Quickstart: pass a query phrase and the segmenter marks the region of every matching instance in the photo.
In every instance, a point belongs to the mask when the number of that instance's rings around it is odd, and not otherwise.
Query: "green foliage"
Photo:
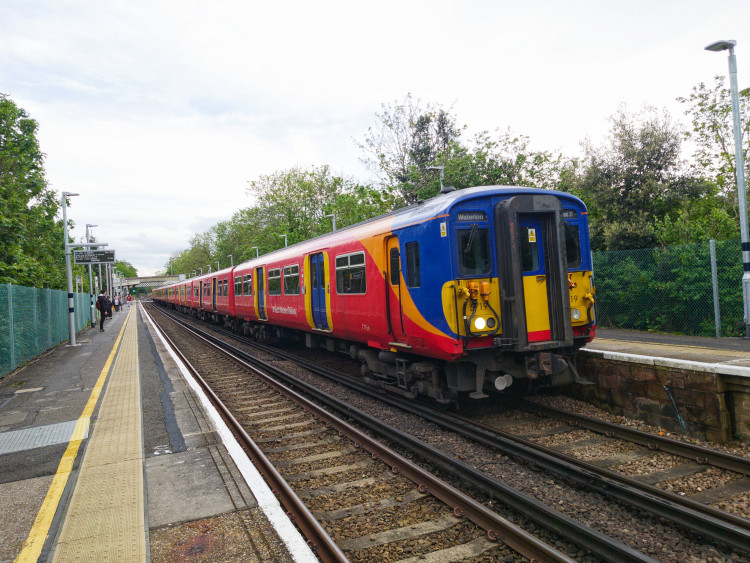
[[[657,224],[669,217],[671,221],[683,214],[683,208],[695,199],[707,196],[711,191],[710,183],[686,172],[680,157],[681,140],[683,133],[666,112],[660,115],[652,107],[631,116],[622,108],[611,118],[612,129],[606,143],[601,147],[594,147],[590,142],[584,143],[585,157],[583,167],[574,184],[574,190],[585,202],[589,208],[592,248],[596,250],[611,250],[652,247],[658,245]]]
[[[707,86],[702,82],[695,86],[688,97],[680,97],[676,99],[689,107],[684,112],[691,117],[693,129],[685,133],[685,137],[696,145],[693,165],[700,173],[713,179],[717,185],[720,193],[728,198],[729,205],[733,212],[734,217],[738,217],[738,203],[736,189],[735,147],[730,89],[724,87],[725,77],[716,75],[713,87]],[[741,133],[744,163],[749,167],[750,147],[750,88],[739,92]]]
[[[194,235],[189,247],[172,257],[172,270],[177,273],[207,272],[209,263],[214,270],[218,261],[223,269],[230,265],[230,254],[235,265],[257,255],[261,255],[283,247],[286,234],[288,246],[332,231],[332,218],[326,215],[335,215],[338,229],[384,213],[394,208],[398,199],[391,190],[379,190],[332,174],[327,166],[306,169],[294,168],[262,177],[250,183],[249,191],[256,202],[254,206],[237,211],[229,221],[222,221],[205,233]]]
[[[0,93],[0,241],[0,283],[11,283],[30,286],[65,288],[65,277],[62,222],[55,218],[60,205],[53,191],[48,187],[43,164],[44,156],[40,149],[36,136],[37,122],[5,95]]]
[[[599,326],[623,328],[646,331],[711,336],[715,335],[709,242],[648,249],[595,252],[593,256],[597,290],[597,313]],[[721,331],[724,336],[737,336],[737,326],[742,325],[743,311],[741,286],[742,272],[739,240],[717,242],[717,267],[722,323]]]
[[[120,272],[124,277],[130,278],[138,276],[137,269],[133,265],[126,261],[121,261],[119,260],[115,262],[114,268]]]

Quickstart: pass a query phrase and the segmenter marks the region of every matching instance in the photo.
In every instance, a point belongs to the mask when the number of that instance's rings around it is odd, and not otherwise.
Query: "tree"
[[[559,179],[563,160],[561,156],[546,152],[530,151],[528,137],[521,135],[514,135],[509,129],[504,132],[497,132],[494,137],[485,131],[476,135],[471,146],[466,147],[456,143],[452,144],[449,151],[440,154],[437,159],[444,167],[446,183],[458,189],[469,187],[487,185],[504,185],[534,187],[546,189],[559,189]],[[436,187],[433,196],[439,192]]]
[[[612,129],[603,147],[594,147],[590,141],[584,144],[585,155],[583,168],[572,190],[584,200],[589,208],[592,248],[596,250],[615,250],[656,246],[659,242],[654,224],[668,215],[676,216],[687,202],[710,194],[710,183],[687,172],[684,164],[680,159],[681,140],[684,132],[673,123],[667,111],[660,114],[653,108],[648,108],[632,116],[622,108],[611,118]]]
[[[337,229],[393,210],[397,197],[388,189],[381,190],[359,184],[350,179],[333,175],[327,166],[307,169],[293,168],[268,175],[251,182],[248,191],[257,199],[254,206],[236,211],[230,220],[220,222],[205,233],[193,236],[190,248],[175,254],[172,259],[174,272],[191,273],[218,261],[224,266],[229,265],[227,256],[231,255],[235,265],[256,256],[256,252],[263,254],[279,249],[284,244],[281,235],[286,235],[289,245],[332,231],[332,221],[327,215],[335,215]]]
[[[133,265],[126,261],[117,260],[114,265],[114,269],[118,270],[124,277],[131,278],[138,276],[137,269]]]
[[[708,87],[702,82],[693,88],[692,92],[687,98],[679,96],[678,101],[689,106],[684,113],[690,116],[693,128],[685,133],[685,138],[697,145],[693,156],[701,174],[712,178],[718,186],[720,194],[726,196],[735,216],[738,217],[738,202],[736,188],[735,148],[730,90],[724,87],[725,77],[715,76],[713,87]],[[741,132],[743,155],[746,166],[750,166],[749,158],[750,150],[750,89],[739,91]]]
[[[412,98],[408,93],[403,103],[382,104],[383,112],[375,115],[379,121],[378,126],[368,128],[364,141],[357,144],[367,155],[362,159],[365,164],[379,175],[381,187],[394,187],[408,205],[422,198],[425,187],[433,182],[435,175],[426,169],[435,163],[438,154],[447,151],[450,145],[458,140],[464,127],[457,126],[455,116],[441,107],[428,104],[424,110],[420,106],[420,101]]]
[[[0,241],[0,283],[13,283],[22,285],[61,288],[65,287],[65,277],[62,221],[55,219],[60,205],[54,191],[49,188],[45,177],[44,156],[40,149],[36,136],[38,123],[4,94],[0,94]]]

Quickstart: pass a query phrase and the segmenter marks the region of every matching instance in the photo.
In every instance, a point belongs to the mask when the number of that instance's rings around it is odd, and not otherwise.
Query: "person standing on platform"
[[[96,308],[99,312],[100,316],[100,332],[104,332],[103,326],[104,322],[107,312],[107,295],[106,291],[102,289],[97,299]]]

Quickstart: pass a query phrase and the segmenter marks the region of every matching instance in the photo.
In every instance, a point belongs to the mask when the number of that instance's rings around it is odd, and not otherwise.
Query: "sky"
[[[81,242],[87,224],[97,224],[92,233],[145,276],[164,271],[170,256],[188,247],[191,238],[253,203],[247,192],[248,182],[291,167],[329,166],[333,172],[365,182],[375,179],[360,160],[365,156],[358,145],[385,105],[402,102],[409,93],[424,106],[432,104],[451,109],[470,137],[474,132],[510,129],[529,138],[533,149],[581,155],[581,141],[603,142],[609,130],[609,119],[623,105],[632,113],[648,105],[669,111],[674,121],[690,124],[677,97],[688,96],[695,85],[728,73],[727,53],[706,52],[703,47],[718,40],[735,39],[740,90],[750,86],[750,4],[749,0],[538,0],[534,2],[451,0],[304,1],[194,0],[0,0],[0,90],[37,121],[48,183],[56,192],[75,192],[67,216],[77,224],[71,235]]]

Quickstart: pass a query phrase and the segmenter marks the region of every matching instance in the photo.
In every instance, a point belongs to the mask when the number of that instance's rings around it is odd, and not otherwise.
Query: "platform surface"
[[[218,434],[215,424],[136,304],[106,321],[104,334],[97,327],[78,333],[78,347],[59,346],[0,381],[0,504],[4,508],[0,526],[0,561],[188,561],[195,555],[204,560],[237,561],[294,560],[284,540],[279,537]]]
[[[750,339],[742,338],[717,338],[671,335],[612,329],[597,329],[597,337],[583,349],[598,352],[611,352],[629,355],[670,359],[708,365],[712,369],[750,376]]]

